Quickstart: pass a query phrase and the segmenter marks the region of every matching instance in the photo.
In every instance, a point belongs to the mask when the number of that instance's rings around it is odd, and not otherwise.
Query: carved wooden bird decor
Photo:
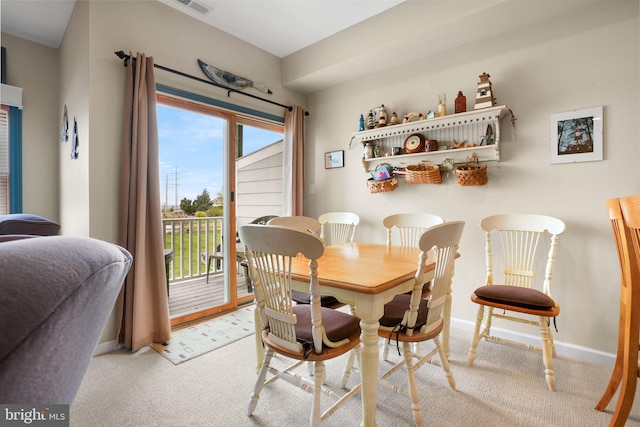
[[[217,68],[207,64],[198,58],[198,63],[204,73],[209,79],[218,84],[225,87],[237,90],[242,90],[248,87],[252,87],[265,93],[272,94],[272,92],[266,85],[254,82],[248,79]]]

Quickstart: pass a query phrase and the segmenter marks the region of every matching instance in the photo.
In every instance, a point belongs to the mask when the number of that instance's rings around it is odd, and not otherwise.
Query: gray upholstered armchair
[[[133,259],[126,250],[116,245],[95,239],[63,236],[22,238],[0,243],[0,402],[27,404],[71,404],[77,392]]]

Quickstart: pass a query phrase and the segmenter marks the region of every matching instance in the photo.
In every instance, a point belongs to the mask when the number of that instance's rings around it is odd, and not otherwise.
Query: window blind
[[[9,213],[9,179],[10,175],[9,166],[9,109],[3,105],[0,109],[0,215],[5,215]]]

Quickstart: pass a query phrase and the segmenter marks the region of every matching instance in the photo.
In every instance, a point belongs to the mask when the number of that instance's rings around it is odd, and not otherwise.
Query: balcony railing
[[[208,254],[221,251],[223,217],[205,217],[201,218],[185,218],[163,219],[163,224],[165,240],[165,248],[173,250],[173,261],[169,273],[169,281],[173,282],[196,278],[206,275],[207,271],[206,259],[202,258],[201,253]],[[212,264],[210,274],[220,273],[222,268],[215,260]]]

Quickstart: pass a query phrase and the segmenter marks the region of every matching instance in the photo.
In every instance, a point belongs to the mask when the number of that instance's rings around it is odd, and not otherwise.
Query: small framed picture
[[[325,169],[339,168],[344,167],[344,150],[334,151],[325,153]]]
[[[550,144],[551,164],[597,161],[603,160],[603,107],[596,107],[551,115]]]

